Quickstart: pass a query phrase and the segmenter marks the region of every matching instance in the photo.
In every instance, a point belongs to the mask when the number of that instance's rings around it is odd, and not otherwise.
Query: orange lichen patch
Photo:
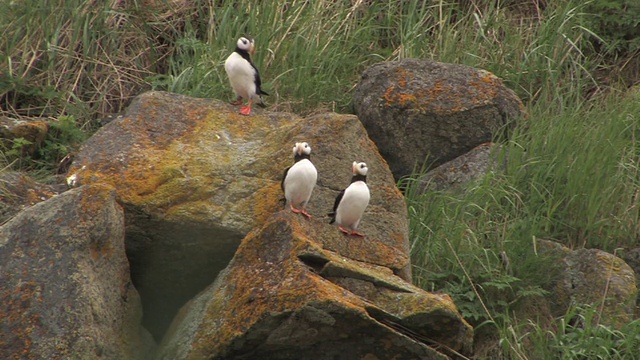
[[[391,106],[395,101],[395,96],[393,93],[395,88],[392,84],[392,86],[388,87],[383,96],[386,101],[386,106]]]
[[[489,72],[480,71],[474,76],[470,76],[467,83],[456,84],[436,79],[431,86],[420,89],[407,90],[399,91],[406,87],[408,74],[405,69],[399,68],[396,72],[396,84],[388,87],[383,96],[386,106],[394,106],[410,107],[422,112],[431,112],[446,115],[467,110],[472,107],[483,106],[489,103],[497,96],[501,82],[499,78]]]
[[[106,203],[114,197],[113,193],[114,189],[104,184],[96,184],[96,185],[85,188],[80,199],[79,207],[82,214],[88,214],[93,217],[96,214],[102,213]]]
[[[253,207],[253,216],[258,227],[265,223],[268,218],[275,212],[283,207],[285,203],[280,183],[274,182],[271,184],[261,188],[254,193],[252,201]]]
[[[395,73],[396,77],[395,77],[397,82],[400,87],[406,87],[407,83],[407,79],[410,75],[406,69],[402,68],[397,68]]]

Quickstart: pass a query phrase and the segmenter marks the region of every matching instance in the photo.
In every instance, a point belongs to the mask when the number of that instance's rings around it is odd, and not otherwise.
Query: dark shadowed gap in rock
[[[329,261],[329,260],[322,256],[317,254],[310,253],[298,254],[298,258],[306,265],[312,269],[315,273],[320,273],[324,267]]]
[[[207,227],[192,224],[161,222],[148,219],[145,228],[129,224],[140,224],[141,222],[127,221],[126,238],[126,248],[131,270],[131,278],[140,295],[143,308],[143,325],[159,343],[180,308],[214,281],[220,271],[225,268],[233,257],[244,234],[226,229]],[[130,221],[132,213],[128,212],[127,217]]]

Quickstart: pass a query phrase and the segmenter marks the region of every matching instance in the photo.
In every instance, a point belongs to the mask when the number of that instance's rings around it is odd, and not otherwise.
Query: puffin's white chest
[[[356,228],[370,200],[370,194],[369,189],[366,183],[362,181],[356,181],[348,186],[336,210],[336,223],[345,226]]]
[[[256,95],[256,86],[255,81],[256,75],[256,71],[249,61],[248,61],[234,51],[225,61],[225,70],[229,78],[230,83],[234,91],[237,95],[247,99],[251,98]]]
[[[312,192],[316,184],[317,178],[317,171],[314,165],[307,159],[302,159],[294,164],[289,170],[285,179],[284,180],[284,186],[285,198],[296,206],[309,201]]]

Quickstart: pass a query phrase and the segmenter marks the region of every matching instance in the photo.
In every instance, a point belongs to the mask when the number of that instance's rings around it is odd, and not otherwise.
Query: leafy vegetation
[[[530,117],[518,125],[501,147],[504,168],[490,173],[461,192],[419,191],[418,175],[400,181],[408,202],[415,282],[425,289],[450,293],[463,314],[478,330],[491,329],[500,340],[499,357],[524,359],[573,358],[634,359],[640,333],[637,320],[618,330],[593,322],[598,310],[581,308],[573,310],[551,323],[537,323],[534,315],[517,311],[527,303],[546,295],[545,287],[554,279],[553,259],[536,254],[537,239],[553,239],[573,248],[594,247],[609,251],[638,245],[638,220],[640,92],[625,89],[638,80],[638,20],[635,2],[558,0],[448,1],[289,0],[285,1],[156,1],[153,6],[135,1],[72,0],[58,3],[0,0],[0,115],[19,118],[42,117],[51,120],[51,133],[31,159],[21,156],[26,139],[17,139],[0,156],[1,167],[53,173],[62,159],[99,127],[101,117],[122,111],[136,94],[154,88],[193,96],[226,99],[231,97],[222,65],[240,33],[255,36],[258,50],[254,61],[261,71],[270,109],[305,114],[326,110],[351,113],[351,93],[363,70],[377,62],[411,57],[462,64],[487,69],[503,79],[524,101]],[[568,324],[575,317],[583,319],[581,328]]]

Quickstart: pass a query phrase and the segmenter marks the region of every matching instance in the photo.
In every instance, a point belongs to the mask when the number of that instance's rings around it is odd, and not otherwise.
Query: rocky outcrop
[[[115,192],[103,186],[85,186],[51,198],[26,209],[0,228],[0,317],[3,321],[0,339],[0,359],[148,359],[155,346],[150,336],[140,325],[142,313],[139,297],[130,280],[129,267],[124,248],[124,218],[122,209],[115,201]]]
[[[373,240],[354,245],[339,241],[333,244],[335,251],[348,258],[386,266],[403,279],[410,280],[407,211],[402,195],[396,188],[392,174],[358,119],[351,115],[323,114],[304,119],[286,113],[265,113],[259,110],[250,117],[240,116],[235,108],[224,103],[159,92],[149,92],[138,97],[123,116],[111,121],[83,145],[68,173],[80,184],[106,183],[116,188],[118,201],[125,207],[127,235],[127,251],[131,264],[133,281],[141,295],[145,311],[144,323],[158,340],[181,305],[213,282],[220,270],[227,266],[242,238],[251,230],[262,225],[269,216],[283,207],[280,183],[284,169],[293,163],[292,147],[296,141],[307,141],[312,147],[311,158],[318,170],[318,181],[307,210],[319,221],[327,221],[335,197],[350,181],[353,160],[367,161],[372,198],[359,230],[372,235]]]
[[[313,219],[308,220],[287,210],[282,210],[267,221],[263,227],[252,232],[245,238],[232,261],[215,282],[186,305],[180,312],[160,347],[157,358],[174,360],[191,359],[400,359],[448,359],[443,354],[470,354],[473,330],[461,317],[450,297],[426,292],[411,285],[393,273],[383,254],[394,249],[378,241],[380,236],[374,232],[365,239],[344,236],[331,225]],[[370,247],[367,243],[376,244],[369,259],[358,260],[340,255],[339,250]]]
[[[460,65],[442,63],[426,60],[405,59],[400,61],[379,63],[367,69],[364,73],[354,92],[354,109],[391,169],[396,179],[410,174],[424,164],[432,168],[461,155],[481,144],[491,141],[496,134],[508,124],[524,115],[524,108],[521,101],[513,91],[505,87],[500,79],[487,71]]]
[[[541,250],[548,256],[556,256],[561,260],[562,268],[559,278],[550,288],[552,304],[552,310],[556,316],[564,315],[570,306],[581,305],[594,305],[601,309],[597,322],[618,328],[634,319],[634,315],[637,293],[634,271],[621,258],[597,249],[583,249],[571,250],[552,241],[540,241]]]

